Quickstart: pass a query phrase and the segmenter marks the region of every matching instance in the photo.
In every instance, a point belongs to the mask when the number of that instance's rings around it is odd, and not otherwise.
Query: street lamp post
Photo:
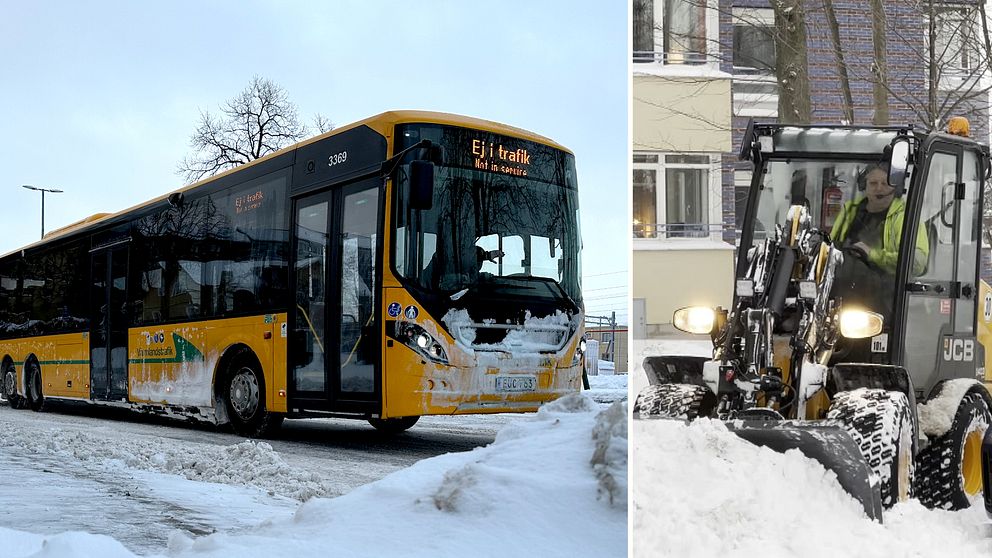
[[[27,189],[41,192],[41,237],[44,238],[44,232],[45,228],[44,224],[45,208],[45,192],[54,193],[62,193],[63,191],[59,189],[51,189],[41,188],[29,185],[23,185],[21,186]]]

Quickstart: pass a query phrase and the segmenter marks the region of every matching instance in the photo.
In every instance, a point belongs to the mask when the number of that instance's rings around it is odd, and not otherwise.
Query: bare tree
[[[771,4],[775,15],[776,73],[779,86],[779,120],[786,123],[805,124],[810,123],[812,109],[809,80],[806,19],[803,0],[773,0]]]
[[[318,112],[314,117],[314,126],[318,134],[322,134],[330,131],[334,129],[334,123]]]
[[[200,111],[200,120],[191,138],[190,145],[194,150],[178,166],[177,173],[190,183],[262,157],[307,137],[311,132],[307,126],[299,121],[296,108],[283,88],[268,79],[256,75],[245,89],[220,107],[220,115],[216,116],[207,111]],[[315,125],[318,131],[323,132],[334,128],[329,120],[318,114],[315,118]]]

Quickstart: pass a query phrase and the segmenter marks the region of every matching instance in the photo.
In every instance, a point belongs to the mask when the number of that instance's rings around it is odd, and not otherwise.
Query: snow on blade
[[[751,444],[729,432],[721,422],[702,419],[686,424],[679,421],[653,420],[634,420],[634,486],[632,490],[634,557],[674,556],[691,558],[760,556],[767,558],[803,556],[824,557],[850,556],[888,558],[895,556],[992,556],[984,509],[978,499],[970,509],[960,512],[924,509],[915,499],[886,511],[883,526],[865,518],[861,505],[841,489],[834,474],[795,450],[782,454]]]

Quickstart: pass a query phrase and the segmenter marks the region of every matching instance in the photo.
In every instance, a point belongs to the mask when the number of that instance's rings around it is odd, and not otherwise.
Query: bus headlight
[[[845,338],[857,339],[871,337],[881,333],[883,324],[883,316],[877,313],[859,309],[846,309],[841,311],[840,318],[839,317],[841,333]]]
[[[716,314],[712,308],[704,307],[684,307],[675,311],[673,317],[673,326],[678,329],[689,333],[698,334],[708,334],[712,332],[714,326]]]
[[[430,334],[417,324],[406,322],[396,322],[394,336],[399,341],[427,359],[436,362],[446,364],[449,362],[445,351],[439,342],[433,338]]]

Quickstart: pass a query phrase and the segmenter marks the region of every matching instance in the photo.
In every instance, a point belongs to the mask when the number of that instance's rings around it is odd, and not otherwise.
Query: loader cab
[[[777,232],[785,242],[794,241],[795,227],[788,227],[788,208],[798,205],[806,207],[812,223],[845,256],[830,296],[846,305],[860,306],[884,316],[883,332],[861,343],[859,350],[837,353],[842,360],[906,366],[916,388],[924,397],[941,379],[975,377],[975,370],[984,368],[984,352],[976,337],[982,192],[988,165],[988,148],[962,137],[945,134],[919,135],[910,128],[805,127],[751,123],[743,143],[741,157],[755,163],[735,273],[740,280],[748,271],[750,249]]]

